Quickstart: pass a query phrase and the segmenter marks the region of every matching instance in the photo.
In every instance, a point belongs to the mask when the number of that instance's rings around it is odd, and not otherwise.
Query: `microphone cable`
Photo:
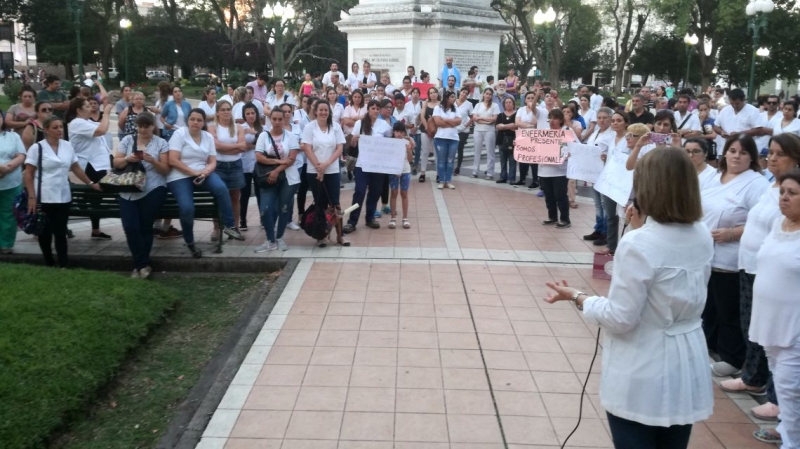
[[[598,326],[598,329],[596,339],[596,344],[593,356],[591,360],[589,368],[587,373],[586,378],[583,384],[580,399],[579,410],[579,414],[578,421],[573,429],[561,445],[561,449],[564,449],[567,443],[572,436],[577,430],[581,422],[582,418],[582,411],[584,399],[586,392],[587,385],[591,375],[592,369],[599,351],[600,329]]]

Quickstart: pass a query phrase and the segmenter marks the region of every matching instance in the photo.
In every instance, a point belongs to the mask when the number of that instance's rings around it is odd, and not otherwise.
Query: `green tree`
[[[639,42],[651,15],[652,7],[650,0],[603,0],[600,5],[609,26],[612,31],[612,37],[614,41],[613,51],[614,59],[614,89],[617,93],[621,92],[625,69]]]
[[[645,76],[652,75],[660,79],[671,81],[676,85],[685,77],[686,59],[685,45],[680,37],[670,34],[647,32],[643,37],[634,55],[629,59],[634,72]],[[693,52],[691,65],[693,69],[690,75],[690,82],[697,82],[699,78],[699,56]]]

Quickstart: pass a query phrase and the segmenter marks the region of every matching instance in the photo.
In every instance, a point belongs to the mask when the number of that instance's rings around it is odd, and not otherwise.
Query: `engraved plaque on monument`
[[[495,53],[490,51],[465,50],[461,49],[448,49],[444,51],[446,56],[452,56],[454,64],[457,67],[466,75],[469,68],[473,66],[477,66],[481,75],[491,74],[498,64],[495,60]]]
[[[402,48],[374,49],[359,48],[353,50],[353,62],[357,62],[360,66],[365,60],[370,62],[372,71],[391,72],[389,73],[405,72],[406,68],[406,49]]]

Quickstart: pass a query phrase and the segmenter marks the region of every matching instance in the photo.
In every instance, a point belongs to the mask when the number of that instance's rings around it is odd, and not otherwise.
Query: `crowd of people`
[[[334,63],[326,74],[308,74],[295,92],[282,80],[262,75],[243,86],[228,85],[224,93],[209,85],[198,107],[192,107],[179,86],[159,82],[154,106],[148,106],[144,95],[127,87],[113,106],[102,84],[78,86],[67,97],[55,75],[46,77],[40,92],[23,85],[19,103],[0,116],[0,254],[12,253],[17,230],[11,204],[25,186],[29,211],[43,210],[48,219],[37,239],[47,265],[66,268],[71,194],[69,172],[95,190],[110,170],[141,163],[147,180],[141,192],[119,194],[121,220],[134,263],[133,278],[148,278],[153,269],[150,254],[154,238],[182,238],[193,257],[203,256],[194,235],[194,191],[203,190],[214,195],[221,215],[214,226],[231,239],[244,240],[250,196],[255,196],[265,240],[254,252],[286,251],[285,229],[301,229],[292,216],[304,213],[309,189],[316,207],[339,210],[343,176],[354,182],[352,204],[360,204],[342,228],[345,235],[356,231],[362,214],[367,228],[381,228],[376,218],[390,213],[389,228],[411,228],[408,191],[412,179],[426,183],[429,158],[434,157],[437,189],[452,190],[461,171],[466,144],[473,139],[472,177],[538,190],[549,214],[541,225],[570,228],[570,210],[578,207],[575,181],[567,178],[568,154],[561,165],[522,164],[513,158],[516,129],[561,129],[577,142],[601,147],[603,162],[624,154],[627,169],[634,171],[631,199],[623,205],[591,188],[596,218],[592,232],[582,237],[618,257],[609,298],[591,297],[559,283],[551,300],[571,299],[614,338],[619,337],[619,359],[606,363],[601,394],[615,439],[623,434],[652,439],[651,426],[673,429],[661,437],[687,442],[692,423],[711,415],[710,375],[732,378],[719,382],[724,391],[766,395],[768,401],[751,412],[760,419],[780,422],[777,430],[759,430],[754,437],[790,448],[800,448],[800,317],[796,302],[800,269],[800,122],[796,100],[767,95],[755,106],[746,103],[743,90],[713,89],[697,96],[691,89],[643,88],[622,106],[592,86],[580,86],[575,97],[565,102],[547,81],[522,81],[511,68],[503,79],[483,78],[473,66],[464,75],[448,56],[435,82],[429,73],[410,67],[397,88],[386,73],[375,74],[368,61],[353,63],[347,76]],[[401,174],[368,173],[357,164],[362,136],[403,139],[406,147]],[[632,399],[622,390],[637,388],[678,388],[661,406]],[[632,379],[630,366],[656,356],[677,363],[677,369],[653,364],[651,379]],[[623,350],[633,328],[650,347],[641,361]],[[180,231],[158,213],[170,192],[179,206]],[[108,133],[112,110],[117,115],[119,145],[114,149]],[[91,218],[91,239],[109,240],[97,218]],[[637,229],[621,240],[622,221]],[[684,340],[663,343],[662,333]],[[707,367],[703,361],[710,352],[717,361]]]

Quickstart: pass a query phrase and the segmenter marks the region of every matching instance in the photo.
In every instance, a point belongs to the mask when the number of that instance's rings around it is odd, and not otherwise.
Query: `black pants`
[[[241,189],[240,198],[240,224],[243,225],[247,224],[247,215],[249,200],[252,194],[256,197],[259,212],[260,211],[261,199],[259,192],[259,188],[258,184],[254,182],[254,178],[253,173],[244,173],[245,181],[245,186]]]
[[[615,449],[687,449],[693,425],[675,425],[668,427],[651,426],[628,420],[607,413],[610,428]]]
[[[297,195],[298,217],[305,211],[306,207],[305,205],[306,201],[307,193],[309,189],[309,183],[306,174],[306,170],[307,164],[304,164],[299,171],[300,175],[300,183],[298,188]]]
[[[460,169],[463,160],[464,150],[467,140],[469,136],[469,132],[459,132],[459,141],[457,149],[457,159],[455,169],[455,173],[460,173]]]
[[[41,207],[47,219],[45,227],[43,231],[38,237],[38,242],[47,266],[51,266],[66,267],[68,260],[67,237],[67,224],[69,216],[70,203],[42,203]],[[57,265],[53,257],[52,248],[52,240],[55,239],[55,244],[58,261]]]
[[[753,287],[755,279],[755,275],[746,273],[744,270],[740,270],[740,316],[741,328],[746,347],[746,354],[741,378],[746,385],[750,386],[761,387],[768,384],[771,376],[763,346],[749,340],[749,330],[752,312],[753,294]],[[774,385],[770,385],[774,390]]]
[[[355,186],[351,204],[359,204],[362,206],[350,213],[348,223],[354,227],[357,225],[363,210],[365,214],[365,224],[375,220],[374,215],[377,208],[377,203],[382,191],[386,175],[379,173],[370,173],[364,172],[359,166],[354,170]]]
[[[88,163],[85,172],[87,176],[90,180],[94,182],[98,182],[107,174],[107,170],[101,170],[99,171],[95,170],[91,163]],[[93,231],[99,230],[100,217],[90,217],[91,225]]]
[[[520,178],[518,179],[522,182],[525,181],[527,176],[530,168],[531,178],[531,183],[534,187],[539,186],[538,173],[538,164],[531,164],[519,163]]]
[[[389,204],[390,184],[390,176],[385,174],[383,176],[383,185],[381,193],[381,204],[385,205]]]
[[[721,360],[739,369],[743,366],[745,360],[746,346],[741,327],[740,316],[740,302],[739,273],[712,271],[709,279],[706,305],[702,315],[703,327],[709,349],[719,355]]]
[[[548,213],[549,220],[558,220],[558,215],[560,211],[560,221],[566,223],[570,223],[569,210],[569,204],[567,192],[568,181],[565,175],[555,177],[540,177],[539,181],[543,192]]]

